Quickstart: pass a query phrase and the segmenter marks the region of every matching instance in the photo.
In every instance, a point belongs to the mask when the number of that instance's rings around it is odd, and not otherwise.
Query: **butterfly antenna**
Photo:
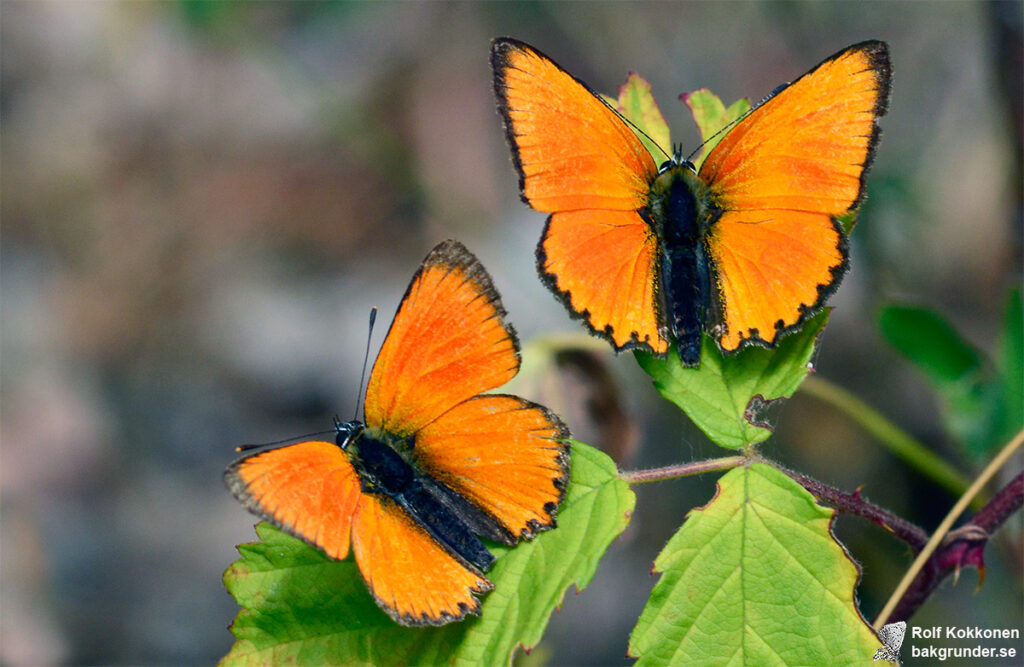
[[[598,99],[611,109],[614,113],[626,123],[635,131],[647,139],[651,144],[655,146],[665,155],[666,159],[672,159],[672,156],[669,155],[659,143],[654,140],[627,117],[612,105],[600,95],[596,95]]]
[[[720,135],[727,132],[732,127],[745,118],[755,109],[753,108],[749,109],[739,117],[729,123],[716,132],[696,147],[687,157],[687,162],[692,162],[692,160],[704,147],[706,145]]]
[[[320,435],[328,434],[332,434],[337,431],[333,428],[332,430],[315,432],[271,442],[263,443],[246,444],[240,445],[235,448],[235,452],[241,452],[273,446],[284,443],[293,442]]]
[[[371,310],[369,318],[369,327],[366,348],[361,372],[359,390],[358,389],[356,409],[352,420],[358,419],[360,406],[363,396],[363,387],[365,382],[366,370],[372,337],[372,333],[374,326],[377,313],[377,307],[373,306]]]
[[[791,84],[785,83],[779,85],[755,105],[751,106],[748,110],[713,134],[704,141],[687,157],[687,161],[692,161],[692,158],[700,152],[704,146],[720,135],[724,133],[748,116]]]

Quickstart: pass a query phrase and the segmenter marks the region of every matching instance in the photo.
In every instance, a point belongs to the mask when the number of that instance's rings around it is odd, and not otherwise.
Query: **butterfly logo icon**
[[[899,654],[904,639],[906,628],[906,621],[900,621],[898,622],[886,624],[878,633],[883,645],[874,654],[873,661],[883,660],[899,664]]]

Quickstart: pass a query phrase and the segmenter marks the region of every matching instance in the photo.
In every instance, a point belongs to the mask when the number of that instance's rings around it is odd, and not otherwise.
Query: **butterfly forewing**
[[[428,255],[408,288],[372,370],[366,393],[365,412],[367,425],[398,435],[409,435],[430,423],[450,408],[482,392],[496,388],[512,378],[519,369],[518,345],[511,327],[504,322],[505,311],[487,273],[476,259],[460,243],[449,241],[439,245]]]
[[[275,525],[321,549],[332,558],[345,559],[349,550],[352,515],[360,495],[360,481],[348,457],[335,443],[310,441],[253,454],[231,464],[225,473],[225,480],[230,490],[247,508]]]
[[[495,90],[518,171],[523,199],[538,211],[552,212],[586,209],[635,210],[642,206],[656,167],[649,153],[632,131],[613,110],[585,86],[536,49],[515,40],[503,38],[493,41],[491,56]]]

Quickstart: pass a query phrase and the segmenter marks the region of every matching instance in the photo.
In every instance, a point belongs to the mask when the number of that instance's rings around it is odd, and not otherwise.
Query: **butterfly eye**
[[[658,170],[659,175],[675,167],[683,167],[696,174],[696,167],[688,158],[683,155],[683,148],[681,144],[673,149],[672,157],[661,164]]]
[[[351,421],[342,423],[335,417],[335,428],[337,432],[336,439],[336,443],[341,449],[346,450],[356,435],[358,435],[364,428],[363,424],[357,421]]]

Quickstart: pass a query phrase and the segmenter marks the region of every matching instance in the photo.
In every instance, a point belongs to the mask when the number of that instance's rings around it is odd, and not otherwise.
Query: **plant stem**
[[[1004,523],[1008,517],[1024,506],[1024,472],[1020,472],[1011,482],[992,498],[990,502],[971,519],[970,523],[980,527],[988,534],[993,533],[994,529]]]
[[[860,425],[893,453],[936,483],[958,496],[962,495],[970,483],[966,478],[922,443],[894,424],[874,408],[850,392],[820,377],[808,376],[802,385],[802,389],[810,395],[837,408]]]
[[[909,545],[916,552],[920,551],[928,541],[928,535],[923,529],[895,514],[868,501],[860,496],[859,489],[852,494],[841,491],[821,482],[775,464],[770,464],[789,476],[800,484],[818,499],[834,507],[840,511],[867,519],[881,526]]]
[[[979,589],[985,579],[984,549],[990,538],[1006,520],[1024,504],[1024,472],[1021,472],[1005,487],[996,494],[988,504],[969,521],[959,528],[948,533],[937,550],[918,574],[890,615],[889,620],[908,620],[949,574],[953,573],[955,585],[961,568],[966,565],[974,565],[979,571]]]
[[[734,456],[657,468],[619,473],[620,478],[631,484],[636,484],[662,481],[705,473],[713,471],[730,469],[744,464],[748,458],[741,456]]]
[[[884,626],[895,608],[944,538],[953,524],[973,498],[998,470],[1024,442],[1024,429],[1011,440],[989,464],[949,512],[915,560],[875,621],[874,626],[876,630]],[[993,514],[1004,519],[1008,514],[996,510]],[[1002,497],[1001,493],[996,497]]]

